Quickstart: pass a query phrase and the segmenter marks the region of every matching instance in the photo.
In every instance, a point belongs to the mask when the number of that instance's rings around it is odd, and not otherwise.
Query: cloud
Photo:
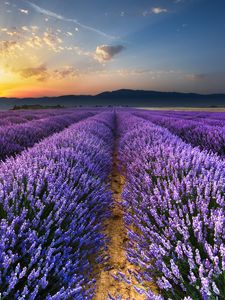
[[[67,66],[61,69],[57,69],[53,71],[54,75],[54,78],[59,79],[64,79],[70,77],[70,78],[74,77],[78,77],[79,75],[79,71],[73,67],[71,66]]]
[[[42,39],[37,35],[32,36],[34,37],[29,38],[26,42],[26,43],[29,47],[34,48],[36,47],[39,48],[43,46],[43,43]]]
[[[151,12],[152,10],[152,13],[157,14],[166,13],[169,11],[165,8],[157,7],[153,7],[155,8],[152,8]]]
[[[12,37],[15,36],[19,35],[18,34],[18,32],[16,31],[7,31],[6,34]]]
[[[22,77],[26,79],[31,77],[35,77],[38,81],[46,81],[48,79],[48,75],[47,68],[44,64],[41,65],[37,67],[35,67],[25,68],[18,71],[18,72],[20,75]]]
[[[27,15],[29,14],[29,11],[24,9],[19,9],[20,12]]]
[[[126,77],[127,76],[137,76],[148,75],[152,77],[150,78],[158,78],[163,76],[176,75],[181,73],[179,71],[169,70],[159,70],[147,69],[149,68],[144,69],[138,68],[140,69],[121,69],[117,70],[118,75]]]
[[[24,31],[29,31],[29,28],[27,26],[23,26],[20,28]]]
[[[108,34],[102,31],[90,26],[84,24],[79,22],[78,20],[65,17],[49,10],[47,10],[29,1],[26,1],[35,11],[49,17],[59,20],[76,24],[76,25],[81,27],[82,28],[93,32],[109,39],[114,39],[115,37]]]
[[[1,28],[0,26],[0,31],[5,35],[7,35],[11,37],[19,37],[20,35],[19,29],[17,27],[13,26],[14,27],[6,28]]]
[[[157,7],[153,7],[153,8],[149,10],[146,10],[141,14],[145,17],[152,14],[159,14],[166,13],[169,11],[165,8]]]
[[[125,47],[121,45],[112,46],[108,45],[99,45],[101,46],[97,46],[95,53],[95,59],[99,61],[99,62],[103,62],[110,61],[113,57],[121,52],[125,49]]]
[[[186,75],[186,78],[190,80],[197,81],[202,81],[208,78],[209,74],[201,73],[197,74],[190,74]]]
[[[11,55],[17,50],[21,50],[23,47],[16,41],[10,41],[2,40],[4,41],[0,41],[0,56],[4,56]]]
[[[55,52],[61,52],[63,50],[61,45],[60,47],[60,43],[61,44],[63,43],[62,39],[59,38],[56,34],[48,32],[44,32],[43,41],[49,48]]]
[[[72,78],[78,78],[81,72],[73,66],[66,66],[56,69],[50,69],[45,65],[47,64],[42,64],[36,67],[31,67],[19,69],[12,69],[13,72],[20,75],[20,77],[24,78],[25,79],[33,78],[40,82],[48,81],[50,79],[58,80],[62,80]]]
[[[42,33],[38,33],[39,27],[34,25],[32,26],[23,26],[18,28],[14,27],[8,28],[0,28],[0,32],[6,36],[4,40],[0,41],[0,56],[7,56],[12,55],[15,57],[23,53],[20,52],[27,46],[31,48],[39,48],[43,47],[47,50],[59,53],[66,49],[63,44],[64,42],[62,38],[55,32],[49,30]],[[9,35],[12,40],[6,40]]]
[[[39,30],[39,27],[35,25],[31,26],[32,31],[34,31],[34,32]]]
[[[71,48],[76,52],[77,55],[82,56],[86,56],[92,58],[94,58],[92,57],[96,55],[91,52],[87,51],[86,51],[83,49],[77,46]]]

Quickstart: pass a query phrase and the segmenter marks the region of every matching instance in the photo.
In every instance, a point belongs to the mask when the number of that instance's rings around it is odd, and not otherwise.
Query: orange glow
[[[126,77],[115,77],[109,73],[110,74],[105,74],[103,79],[101,75],[97,77],[95,74],[91,74],[79,77],[75,79],[67,80],[53,80],[53,79],[42,82],[37,81],[33,79],[20,80],[3,84],[0,89],[0,96],[4,97],[31,98],[47,96],[51,97],[65,95],[77,95],[81,94],[88,95],[94,95],[99,93],[105,90],[113,90],[123,88],[138,88],[138,84],[141,82],[138,82],[136,77],[132,78]],[[101,85],[104,79],[104,87]]]

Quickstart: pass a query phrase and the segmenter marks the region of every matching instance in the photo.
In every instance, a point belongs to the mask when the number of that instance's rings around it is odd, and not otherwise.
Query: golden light
[[[20,86],[22,82],[19,76],[15,73],[8,70],[1,66],[0,67],[0,97],[10,96],[10,91]]]
[[[18,80],[18,74],[15,73],[11,71],[4,68],[5,67],[0,66],[0,83],[7,83],[14,82]]]
[[[13,74],[2,67],[0,65],[0,83],[10,82],[16,77],[14,76],[13,75]]]
[[[4,78],[5,73],[3,69],[0,67],[0,80],[1,82]]]

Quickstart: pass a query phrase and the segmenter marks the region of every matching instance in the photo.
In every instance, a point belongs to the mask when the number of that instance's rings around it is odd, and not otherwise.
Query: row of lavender
[[[162,115],[160,116],[168,117],[172,117],[178,119],[182,119],[193,120],[199,122],[203,121],[207,123],[208,125],[217,126],[224,126],[225,122],[225,112],[214,112],[194,111],[179,111],[175,110],[171,111],[161,110],[162,111],[156,110],[152,111],[151,110],[151,114]]]
[[[202,149],[206,149],[213,152],[223,156],[225,155],[225,130],[223,126],[225,126],[225,121],[220,125],[214,125],[210,124],[210,120],[196,118],[196,120],[192,119],[181,118],[176,118],[173,111],[170,116],[165,116],[159,112],[155,113],[144,111],[139,112],[135,112],[134,114],[147,120],[149,120],[157,125],[165,127],[175,134],[182,138],[186,142],[194,146],[198,146]]]
[[[125,170],[126,184],[122,195],[125,214],[125,221],[129,229],[128,233],[130,242],[127,251],[129,261],[140,269],[140,273],[136,275],[137,279],[142,287],[147,299],[171,299],[175,300],[186,299],[190,300],[200,299],[209,300],[225,298],[225,173],[225,162],[218,156],[192,147],[165,129],[145,120],[126,113],[119,113],[117,116],[120,139],[119,144],[119,155],[121,170]],[[152,282],[157,285],[160,296],[154,296],[148,287]]]
[[[30,121],[35,120],[42,119],[54,116],[66,114],[73,111],[75,109],[50,109],[42,110],[44,109],[40,110],[29,110],[9,111],[0,111],[0,126],[8,126],[16,124],[23,124]]]
[[[62,130],[72,124],[90,116],[91,116],[97,113],[89,110],[73,110],[75,111],[70,111],[59,116],[52,116],[42,119],[31,121],[24,124],[12,125],[13,126],[0,127],[0,160],[3,160],[12,155],[18,154],[23,150],[29,147],[31,147],[37,142],[53,134]]]
[[[0,289],[1,299],[8,300],[17,299],[45,299],[50,300],[74,299],[78,300],[91,299],[94,293],[94,275],[92,263],[102,263],[105,259],[103,251],[106,246],[102,228],[103,220],[109,216],[111,201],[111,195],[108,184],[108,177],[111,171],[114,133],[114,114],[107,112],[87,119],[69,127],[60,133],[57,133],[14,158],[11,158],[0,164],[0,234],[1,238],[0,251]]]

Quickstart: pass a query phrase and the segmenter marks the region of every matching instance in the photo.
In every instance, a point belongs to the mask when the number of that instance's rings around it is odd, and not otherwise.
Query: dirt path
[[[123,212],[120,207],[119,203],[121,199],[120,197],[122,190],[124,181],[118,171],[117,164],[117,159],[115,154],[114,159],[114,165],[113,169],[112,178],[111,188],[113,193],[114,201],[114,206],[112,216],[108,221],[106,225],[106,234],[110,240],[109,246],[108,253],[110,257],[109,264],[109,270],[107,271],[101,270],[97,282],[96,297],[95,295],[94,300],[108,300],[108,293],[114,297],[118,295],[122,296],[122,300],[133,299],[138,300],[142,300],[146,298],[137,293],[133,286],[129,285],[124,282],[119,282],[113,278],[112,274],[116,275],[119,271],[125,274],[128,274],[128,269],[134,269],[129,263],[126,258],[126,253],[125,248],[127,240],[127,235],[123,219]]]

